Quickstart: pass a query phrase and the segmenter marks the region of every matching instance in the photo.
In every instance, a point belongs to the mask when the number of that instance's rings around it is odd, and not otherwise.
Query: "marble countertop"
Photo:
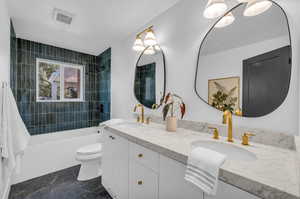
[[[236,140],[231,144],[249,151],[256,155],[257,159],[253,161],[247,161],[227,160],[220,170],[220,180],[253,194],[261,198],[272,199],[293,199],[300,198],[300,165],[299,152],[292,150],[285,149],[254,143],[249,146],[242,146],[240,140]],[[104,127],[109,131],[125,138],[132,142],[136,143],[159,153],[182,163],[186,164],[188,156],[192,148],[192,143],[196,141],[205,140],[226,143],[224,136],[219,140],[213,140],[209,134],[180,128],[174,133],[166,131],[164,125],[153,123],[149,125],[133,125],[133,123],[122,123]]]

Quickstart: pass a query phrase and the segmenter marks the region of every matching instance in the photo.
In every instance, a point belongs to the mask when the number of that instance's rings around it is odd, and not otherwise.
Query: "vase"
[[[177,118],[175,117],[169,116],[168,118],[167,116],[166,129],[167,131],[172,132],[176,132],[177,128]]]

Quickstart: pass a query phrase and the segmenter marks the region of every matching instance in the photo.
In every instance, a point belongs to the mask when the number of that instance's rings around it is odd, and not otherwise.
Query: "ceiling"
[[[257,16],[251,17],[244,17],[243,12],[245,8],[245,5],[240,6],[232,12],[235,17],[235,21],[230,25],[226,27],[222,28],[215,28],[209,33],[204,42],[201,51],[201,55],[204,56],[208,54],[213,54],[219,52],[252,44],[272,39],[279,37],[289,37],[288,24],[286,18],[283,11],[275,3],[271,8],[265,12]]]
[[[180,0],[90,0],[8,0],[9,11],[13,22],[17,37],[69,49],[91,54],[98,55],[111,45],[113,42],[121,40],[134,33],[149,21],[177,3]],[[64,10],[75,15],[71,26],[63,26],[53,20],[53,8]]]

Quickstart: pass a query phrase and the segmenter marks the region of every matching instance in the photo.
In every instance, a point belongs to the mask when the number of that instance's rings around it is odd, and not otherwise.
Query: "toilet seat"
[[[77,155],[81,155],[79,156],[86,155],[91,155],[99,153],[101,153],[102,149],[102,145],[99,143],[95,144],[94,144],[82,147],[77,150]]]

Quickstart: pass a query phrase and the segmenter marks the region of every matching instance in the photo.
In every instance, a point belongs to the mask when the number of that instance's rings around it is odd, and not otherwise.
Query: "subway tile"
[[[111,53],[110,48],[97,57],[73,51],[26,40],[17,39],[12,35],[11,49],[15,49],[11,54],[11,86],[18,105],[21,116],[26,124],[30,133],[35,135],[77,128],[83,128],[97,125],[100,121],[108,119],[110,114],[110,59]],[[86,74],[85,75],[85,102],[81,103],[77,102],[39,103],[36,102],[36,58],[41,58],[50,59],[85,65]],[[100,102],[105,104],[104,109],[104,114],[100,114]]]

